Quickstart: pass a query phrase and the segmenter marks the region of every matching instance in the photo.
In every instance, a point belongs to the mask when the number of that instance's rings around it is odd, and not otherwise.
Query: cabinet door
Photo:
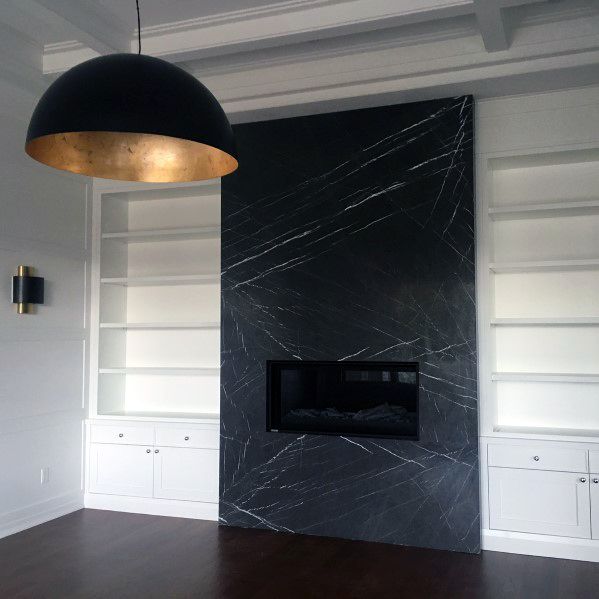
[[[591,478],[590,490],[591,506],[592,535],[592,539],[599,539],[599,473],[590,474]]]
[[[214,449],[201,449],[160,447],[155,450],[154,461],[154,497],[158,498],[208,502],[214,503],[218,502],[218,486],[219,452]]]
[[[144,497],[152,497],[153,485],[153,453],[150,447],[127,445],[90,443],[90,469],[89,490],[93,493],[100,493]]]
[[[489,467],[489,501],[490,525],[492,529],[584,538],[590,538],[590,514],[589,475],[585,473],[574,473]]]

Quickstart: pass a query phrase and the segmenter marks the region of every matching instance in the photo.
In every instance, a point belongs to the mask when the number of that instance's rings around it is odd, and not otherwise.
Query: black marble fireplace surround
[[[480,551],[474,268],[473,137],[473,98],[459,97],[433,101],[239,125],[235,127],[241,168],[222,180],[222,280],[220,520],[222,524],[471,552]],[[419,365],[419,419],[417,440],[267,431],[267,364],[268,360],[292,360],[413,362]]]

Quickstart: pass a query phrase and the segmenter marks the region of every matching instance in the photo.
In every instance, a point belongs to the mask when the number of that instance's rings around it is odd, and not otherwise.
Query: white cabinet
[[[594,474],[591,474],[590,483],[591,518],[592,528],[592,539],[599,539],[599,473]]]
[[[218,499],[218,450],[212,449],[202,449],[163,447],[155,448],[154,459],[154,498],[173,499],[217,503]]]
[[[149,509],[155,512],[186,517],[195,510],[202,517],[217,518],[219,476],[219,429],[216,423],[175,424],[122,422],[114,421],[113,423],[89,422],[89,466],[87,491],[93,495],[92,500],[97,507],[101,495],[121,496],[125,500],[121,505],[116,497],[106,500],[111,509],[129,510],[135,497],[135,510]]]
[[[489,467],[489,512],[491,529],[582,538],[591,538],[591,512],[589,488],[589,474],[584,472],[580,473]],[[595,513],[599,514],[599,490],[594,495],[597,509]]]
[[[90,443],[90,451],[89,490],[93,493],[98,493],[140,497],[152,497],[154,472],[152,447],[120,444]]]

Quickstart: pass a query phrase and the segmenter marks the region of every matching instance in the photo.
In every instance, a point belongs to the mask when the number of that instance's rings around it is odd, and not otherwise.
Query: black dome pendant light
[[[91,59],[74,67],[59,77],[42,96],[32,116],[27,134],[25,149],[28,155],[40,162],[55,168],[95,177],[146,182],[171,182],[200,180],[224,176],[234,171],[238,166],[234,136],[226,115],[212,93],[194,77],[180,68],[163,60],[141,54],[141,41],[139,5],[136,0],[138,24],[138,54],[115,54]]]

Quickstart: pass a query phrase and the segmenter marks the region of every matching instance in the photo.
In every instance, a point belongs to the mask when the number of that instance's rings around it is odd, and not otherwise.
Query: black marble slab
[[[222,180],[222,280],[220,520],[222,524],[474,552],[480,549],[475,311],[473,163],[473,100],[469,96],[417,103],[239,125],[235,127],[240,157],[240,170]],[[269,359],[418,361],[420,368],[420,441],[266,432],[265,362]]]

